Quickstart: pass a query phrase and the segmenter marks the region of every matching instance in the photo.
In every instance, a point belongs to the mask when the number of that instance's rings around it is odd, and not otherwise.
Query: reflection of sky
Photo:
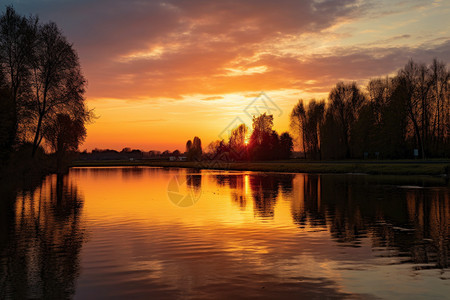
[[[289,112],[299,97],[325,97],[331,86],[340,80],[356,80],[363,85],[369,78],[391,74],[406,63],[409,58],[429,63],[433,57],[449,62],[450,44],[450,4],[446,1],[387,1],[363,1],[353,0],[309,1],[281,0],[276,2],[263,0],[183,1],[126,1],[116,0],[86,1],[74,0],[60,1],[10,0],[21,14],[39,14],[42,20],[54,20],[78,49],[83,69],[89,82],[88,99],[91,107],[95,107],[100,119],[90,126],[86,148],[109,147],[120,149],[126,146],[146,149],[183,148],[185,142],[194,133],[203,139],[205,145],[214,140],[232,119],[240,114],[257,92],[264,91],[279,104],[285,114],[275,118],[275,127],[280,131],[287,130]]]
[[[327,227],[306,225],[302,230],[292,221],[292,212],[305,210],[304,189],[304,175],[294,175],[292,191],[278,192],[272,217],[256,213],[250,183],[253,172],[227,172],[218,184],[217,171],[202,171],[201,198],[194,206],[183,208],[177,207],[168,200],[167,185],[173,175],[184,176],[190,174],[187,170],[169,170],[150,168],[118,170],[100,169],[73,169],[71,175],[85,199],[83,210],[85,220],[90,231],[89,240],[83,247],[81,262],[83,270],[77,285],[80,297],[95,289],[107,294],[117,292],[113,287],[133,290],[136,294],[148,292],[151,286],[153,293],[188,293],[208,298],[218,292],[230,296],[242,289],[257,296],[268,295],[272,293],[308,293],[314,290],[330,295],[342,293],[375,295],[389,298],[406,294],[424,296],[424,292],[438,296],[445,296],[444,291],[448,290],[448,283],[438,278],[440,270],[413,271],[412,264],[399,265],[398,254],[395,249],[374,252],[370,238],[361,238],[359,247],[344,247],[331,237]],[[236,195],[245,197],[244,205],[234,200]],[[188,186],[183,186],[180,193],[187,192]]]

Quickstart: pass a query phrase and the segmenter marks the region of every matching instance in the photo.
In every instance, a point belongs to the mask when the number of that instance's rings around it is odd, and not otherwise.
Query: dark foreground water
[[[268,298],[329,298],[441,299],[450,297],[450,187],[444,178],[381,177],[358,175],[321,175],[210,171],[199,170],[143,168],[76,168],[64,177],[48,176],[42,183],[15,191],[11,186],[2,186],[0,206],[0,299],[65,299],[108,299],[117,298],[132,299],[167,298],[199,299]]]

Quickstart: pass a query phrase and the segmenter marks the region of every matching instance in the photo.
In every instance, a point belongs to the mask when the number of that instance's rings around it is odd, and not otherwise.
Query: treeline
[[[0,158],[3,165],[12,154],[19,151],[23,148],[30,149],[30,155],[35,156],[38,151],[43,152],[41,147],[45,145],[55,153],[59,165],[64,161],[65,153],[77,150],[78,146],[86,137],[85,123],[89,120],[91,114],[86,107],[84,95],[86,84],[86,80],[82,74],[78,56],[73,46],[64,36],[56,24],[52,22],[43,23],[35,16],[25,17],[18,14],[9,5],[0,17]]]
[[[421,158],[450,157],[450,92],[449,87],[450,73],[445,63],[434,59],[430,65],[420,64],[410,60],[398,73],[395,77],[373,79],[368,83],[366,92],[362,91],[356,84],[339,82],[329,93],[328,101],[311,99],[307,102],[301,99],[291,112],[291,125],[300,147],[304,153],[305,158],[316,159],[372,158],[410,158],[417,156]]]
[[[228,141],[222,140],[218,140],[208,145],[207,152],[207,159],[214,159],[234,161],[251,160],[259,161],[266,160],[289,159],[293,150],[293,140],[289,133],[285,132],[280,135],[273,129],[273,116],[264,114],[258,116],[254,116],[252,122],[252,133],[248,138],[248,128],[245,124],[241,124],[231,131]]]
[[[180,153],[180,150],[169,151],[171,150],[159,151],[154,150],[148,151],[143,151],[139,149],[132,149],[127,147],[119,151],[111,149],[93,149],[90,153],[85,150],[78,155],[78,160],[131,160],[152,159],[159,160],[161,159],[165,160],[174,159],[178,159],[186,155],[185,153]]]

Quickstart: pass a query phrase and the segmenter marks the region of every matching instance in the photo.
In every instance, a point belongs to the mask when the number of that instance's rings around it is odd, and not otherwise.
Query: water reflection
[[[200,188],[201,190],[202,179],[201,170],[192,169],[194,170],[190,170],[190,172],[185,175],[186,179],[186,182],[189,187],[193,189],[195,193],[199,192]]]
[[[250,177],[249,181],[255,216],[265,219],[273,219],[276,204],[279,198],[279,190],[283,191],[291,202],[291,213],[293,222],[302,230],[328,230],[334,239],[343,246],[359,247],[363,238],[370,237],[373,249],[379,252],[378,256],[392,256],[401,257],[403,263],[413,262],[415,269],[448,268],[450,259],[450,192],[444,180],[439,181],[429,178],[436,184],[444,184],[444,188],[424,189],[414,185],[399,186],[391,177],[386,180],[375,177],[371,178],[354,176],[319,175],[265,174],[230,174],[214,176],[219,185],[229,184],[232,199],[245,207],[242,201],[245,197],[245,181]],[[374,185],[372,181],[390,183],[382,188],[378,185]],[[401,185],[409,182],[404,178],[400,178]],[[420,179],[421,184],[427,186],[428,181]],[[397,250],[386,253],[386,249]],[[411,178],[415,184],[418,178]]]
[[[36,186],[16,191],[3,186],[0,216],[0,298],[102,298],[117,297],[200,298],[233,297],[278,298],[320,297],[355,298],[414,296],[425,298],[446,295],[449,263],[450,239],[450,189],[445,179],[437,178],[288,174],[209,171],[162,168],[77,168],[65,177],[50,176]],[[179,207],[170,202],[167,195],[168,183],[175,175],[186,187],[179,191],[192,193],[200,199],[191,206]]]
[[[61,299],[70,298],[75,292],[75,282],[79,272],[79,255],[84,239],[84,229],[80,218],[83,204],[83,200],[76,186],[69,181],[68,177],[58,176],[49,176],[40,186],[20,191],[15,202],[11,191],[8,195],[8,199],[2,199],[2,216],[2,231],[0,245],[0,298],[5,299],[9,298],[22,299],[28,298],[51,299]]]

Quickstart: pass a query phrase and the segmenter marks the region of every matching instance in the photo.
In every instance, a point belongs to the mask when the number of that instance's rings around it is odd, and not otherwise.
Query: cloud
[[[200,100],[209,101],[216,100],[220,100],[224,98],[220,96],[211,96],[209,97],[203,98]]]
[[[431,56],[448,60],[449,38],[436,43],[396,47],[395,42],[412,38],[410,33],[394,34],[376,44],[337,46],[330,47],[325,53],[315,53],[314,49],[322,49],[326,38],[334,39],[340,35],[332,29],[348,22],[375,15],[374,8],[381,9],[378,3],[370,1],[365,4],[357,0],[304,1],[290,0],[224,0],[220,1],[200,0],[169,0],[145,1],[101,0],[97,1],[79,0],[56,1],[52,0],[40,2],[28,0],[13,2],[19,11],[25,13],[37,13],[45,20],[51,19],[58,23],[79,52],[84,70],[89,82],[88,96],[92,98],[146,99],[159,98],[182,99],[186,96],[204,94],[204,99],[212,100],[218,94],[267,90],[296,89],[312,92],[322,92],[338,80],[356,80],[391,73],[404,64],[411,57],[428,61]],[[405,6],[399,1],[393,8],[396,14]],[[289,44],[290,50],[282,49]]]

